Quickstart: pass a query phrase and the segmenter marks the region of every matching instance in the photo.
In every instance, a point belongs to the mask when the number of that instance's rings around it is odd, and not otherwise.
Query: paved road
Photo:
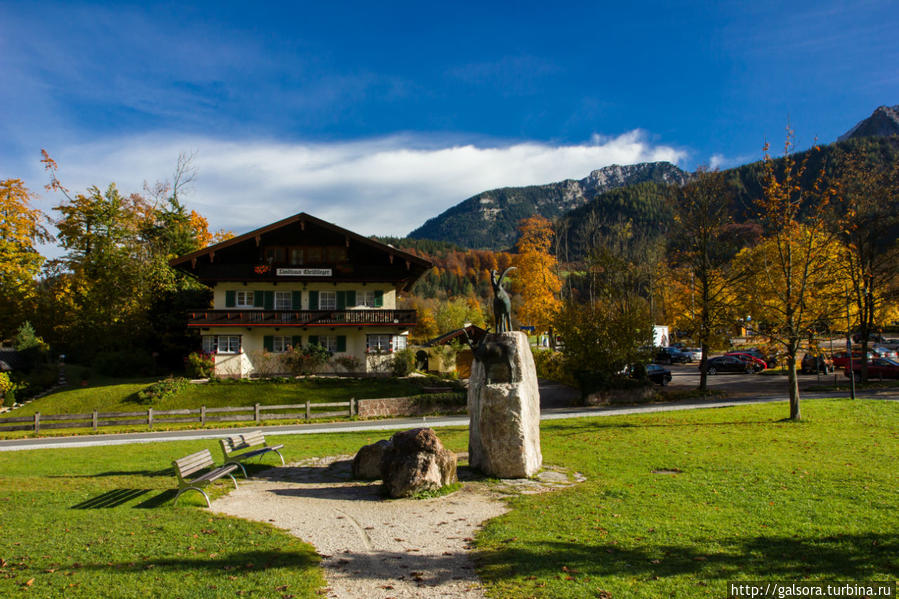
[[[222,438],[230,435],[262,429],[267,436],[348,432],[397,430],[426,425],[432,427],[467,426],[469,422],[468,415],[393,419],[367,421],[283,425],[241,428],[93,435],[28,439],[0,440],[0,451],[96,446]],[[541,420],[622,415],[686,410],[706,408],[721,408],[747,404],[787,402],[785,392],[780,392],[716,401],[698,400],[630,406],[586,407],[567,408],[559,407],[544,407],[541,411]],[[859,398],[872,398],[898,401],[899,389],[866,390]],[[806,393],[802,397],[834,396],[833,392],[821,394]],[[553,393],[572,393],[564,389],[555,389]]]

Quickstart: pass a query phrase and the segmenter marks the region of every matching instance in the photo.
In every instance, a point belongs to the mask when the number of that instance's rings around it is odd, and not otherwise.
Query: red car
[[[886,358],[876,358],[868,362],[868,379],[888,378],[899,379],[899,362]],[[857,382],[861,381],[861,367],[862,365],[860,361],[853,361],[853,367],[852,371]],[[844,371],[845,376],[850,377],[850,371],[847,366]]]
[[[848,352],[844,350],[844,351],[835,352],[832,357],[834,368],[848,368],[849,364],[849,356]],[[861,360],[861,351],[853,351],[852,356],[853,364],[859,364]],[[869,351],[867,355],[869,361],[874,359],[874,354]]]
[[[750,365],[755,372],[764,371],[767,367],[766,362],[748,353],[742,352],[729,352],[723,355],[728,356],[735,357]]]

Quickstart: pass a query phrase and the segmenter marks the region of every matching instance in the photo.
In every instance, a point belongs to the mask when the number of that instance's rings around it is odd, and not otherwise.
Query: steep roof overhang
[[[405,275],[392,277],[394,281],[400,289],[408,289],[433,265],[430,261],[413,254],[363,236],[303,212],[297,214],[252,231],[173,259],[169,263],[172,267],[202,280],[195,270],[199,260],[213,261],[216,254],[244,243],[251,242],[258,247],[265,236],[297,224],[303,232],[308,227],[317,228],[343,237],[347,246],[352,242],[384,254],[391,265],[397,262],[405,265]],[[307,279],[311,282],[315,279]]]

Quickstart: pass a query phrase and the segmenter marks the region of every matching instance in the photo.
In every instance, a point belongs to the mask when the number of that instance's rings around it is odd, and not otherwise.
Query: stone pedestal
[[[489,476],[501,478],[519,478],[532,476],[540,470],[542,463],[539,435],[540,416],[538,383],[535,366],[526,335],[520,331],[488,335],[475,349],[468,391],[468,407],[470,418],[469,462],[472,467]]]

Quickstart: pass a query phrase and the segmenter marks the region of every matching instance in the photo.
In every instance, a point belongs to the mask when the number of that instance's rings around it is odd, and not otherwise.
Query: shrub
[[[340,355],[333,358],[333,362],[342,368],[347,372],[353,373],[354,372],[360,372],[362,369],[362,363],[360,359],[351,355]]]
[[[574,386],[576,382],[574,378],[566,368],[563,354],[552,350],[532,349],[532,352],[538,377],[563,383]]]
[[[154,363],[152,355],[148,352],[143,350],[130,350],[126,351],[110,351],[98,353],[93,361],[93,367],[101,374],[113,377],[129,377],[150,376],[154,370]]]
[[[407,376],[414,370],[415,364],[415,352],[411,349],[407,348],[405,349],[396,351],[393,356],[392,371],[394,376],[401,377]]]
[[[185,367],[186,373],[190,378],[209,378],[213,375],[214,369],[214,355],[198,352],[194,352],[187,355]]]
[[[390,354],[382,350],[374,350],[366,353],[367,370],[372,373],[378,375],[386,375],[393,370],[393,356]]]
[[[317,372],[329,362],[332,356],[330,352],[325,348],[319,345],[306,345],[308,346],[291,348],[290,351],[284,353],[282,358],[286,367],[290,372],[300,374],[311,374]]]
[[[3,405],[5,399],[11,405],[15,400],[15,384],[10,379],[9,375],[5,372],[0,372],[0,405]]]
[[[181,377],[174,378],[170,377],[152,384],[137,393],[137,400],[139,403],[148,404],[155,402],[159,402],[175,396],[186,389],[190,384],[188,379]]]
[[[248,356],[253,365],[256,378],[269,378],[276,375],[285,373],[289,368],[288,361],[285,354],[271,352],[265,349],[248,351]]]

